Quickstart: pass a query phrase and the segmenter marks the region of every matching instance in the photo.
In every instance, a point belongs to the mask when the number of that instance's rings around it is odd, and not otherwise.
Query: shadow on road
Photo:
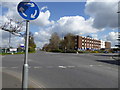
[[[116,55],[104,54],[100,54],[98,55],[94,55],[97,56],[103,56],[114,57],[118,57],[120,55]]]
[[[120,66],[120,61],[118,60],[97,60],[95,61],[106,63],[116,65]]]

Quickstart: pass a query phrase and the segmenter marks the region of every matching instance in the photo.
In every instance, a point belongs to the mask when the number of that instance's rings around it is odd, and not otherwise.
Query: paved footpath
[[[3,72],[2,75],[2,87],[5,88],[21,88],[21,82],[18,78],[14,77],[11,75]]]

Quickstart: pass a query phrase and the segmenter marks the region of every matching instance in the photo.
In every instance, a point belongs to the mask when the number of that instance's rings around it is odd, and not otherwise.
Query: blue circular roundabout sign
[[[37,5],[33,2],[20,2],[18,5],[17,9],[19,14],[20,14],[21,17],[27,20],[34,20],[38,17],[40,12],[39,13],[39,9]]]

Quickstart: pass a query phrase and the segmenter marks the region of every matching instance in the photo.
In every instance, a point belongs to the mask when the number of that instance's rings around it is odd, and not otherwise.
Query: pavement
[[[17,78],[7,73],[3,72],[2,75],[2,88],[21,88],[21,80],[20,80]]]
[[[29,80],[33,83],[29,85],[33,85],[34,83],[35,88],[79,88],[117,88],[118,86],[118,65],[114,59],[111,58],[109,54],[103,55],[105,54],[68,54],[54,53],[40,52],[36,52],[38,53],[29,54]],[[3,71],[4,71],[11,74],[7,74],[2,78],[4,79],[3,86],[5,87],[9,87],[9,84],[5,84],[6,80],[10,81],[9,83],[13,84],[10,86],[18,88],[17,87],[21,86],[20,81],[22,68],[24,55],[6,55],[8,56],[4,56],[2,60],[3,66]],[[15,77],[16,77],[14,81],[12,81],[14,76]],[[11,80],[7,80],[11,78],[9,77],[13,77],[12,78]]]
[[[17,75],[19,74],[13,71],[6,70],[4,69],[2,73],[2,90],[7,90],[11,89],[16,90],[21,90],[22,88],[22,80],[21,77],[22,79],[21,75]],[[33,82],[32,83],[29,79],[28,83],[29,81],[28,88],[31,90],[35,90],[34,87],[36,87]]]

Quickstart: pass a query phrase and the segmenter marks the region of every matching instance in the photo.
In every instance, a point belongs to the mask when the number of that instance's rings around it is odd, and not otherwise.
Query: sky
[[[69,1],[67,2],[35,2],[38,6],[40,10],[40,12],[39,16],[36,20],[32,21],[30,21],[30,30],[33,34],[35,39],[36,46],[42,48],[44,44],[49,43],[49,40],[52,33],[57,32],[58,34],[61,38],[68,33],[71,33],[77,35],[84,36],[91,35],[93,38],[106,41],[110,41],[113,47],[117,44],[118,30],[118,13],[117,15],[118,7],[118,0],[114,0],[114,2],[111,0],[107,0],[100,2],[99,2],[96,0],[87,0],[84,2],[70,2]],[[15,21],[20,20],[18,21],[23,21],[24,19],[18,14],[17,9],[17,7],[18,3],[22,0],[18,0],[15,2],[4,2],[0,3],[0,12],[2,12],[2,14],[0,14],[0,25],[2,25],[6,22],[8,22],[11,18]],[[0,30],[0,34],[2,37],[2,43],[0,43],[0,47],[8,47],[9,43],[8,44],[9,36],[8,38],[9,34],[10,33]],[[11,42],[11,46],[16,47],[20,45],[18,44],[22,44],[24,43],[24,39],[23,37],[19,37],[12,35]],[[23,22],[24,24],[22,33],[23,32],[25,31],[25,22]]]

